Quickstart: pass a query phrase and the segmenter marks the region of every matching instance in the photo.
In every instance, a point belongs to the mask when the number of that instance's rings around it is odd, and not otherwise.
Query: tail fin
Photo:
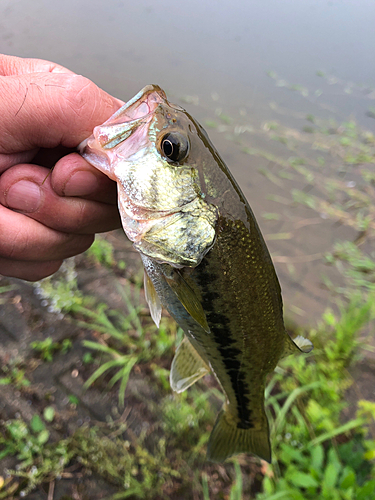
[[[218,416],[209,440],[207,454],[207,460],[214,462],[221,462],[233,455],[240,453],[252,453],[265,460],[271,464],[271,448],[270,444],[268,423],[266,415],[264,415],[264,427],[260,429],[248,428],[246,429],[237,427],[235,421],[232,422],[225,410],[221,410]]]

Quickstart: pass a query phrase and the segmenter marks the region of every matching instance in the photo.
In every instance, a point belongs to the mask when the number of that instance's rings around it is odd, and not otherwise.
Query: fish
[[[285,330],[281,289],[269,252],[251,208],[237,183],[202,127],[185,109],[168,101],[165,93],[158,85],[147,85],[103,124],[95,127],[92,135],[80,144],[79,152],[87,161],[117,183],[119,209],[125,233],[140,254],[145,271],[145,295],[154,322],[159,326],[163,307],[184,331],[184,339],[178,347],[171,365],[170,381],[173,391],[182,392],[211,371],[225,394],[225,401],[214,425],[208,443],[207,460],[219,463],[238,453],[251,453],[268,462],[272,461],[269,425],[264,404],[265,381],[282,357],[297,352],[309,353],[313,346],[309,340],[299,336],[293,340]]]

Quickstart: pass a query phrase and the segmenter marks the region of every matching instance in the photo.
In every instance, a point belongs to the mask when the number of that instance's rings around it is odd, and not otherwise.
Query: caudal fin
[[[214,462],[221,462],[233,455],[241,453],[250,453],[254,454],[270,463],[271,463],[271,448],[270,444],[268,422],[264,414],[264,427],[260,429],[248,428],[246,429],[237,427],[236,423],[231,418],[227,418],[227,414],[223,409],[219,414],[209,440],[207,452],[207,460]]]

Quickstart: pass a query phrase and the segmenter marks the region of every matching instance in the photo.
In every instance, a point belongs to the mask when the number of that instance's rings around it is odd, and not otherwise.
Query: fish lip
[[[125,123],[134,121],[141,118],[146,118],[149,114],[153,113],[159,104],[166,102],[168,102],[166,95],[162,89],[157,84],[152,84],[146,86],[131,99],[126,103],[113,115],[103,124]],[[146,113],[144,112],[145,108],[139,110],[145,103],[147,107]]]
[[[99,139],[99,144],[104,148],[106,145],[106,139],[103,137],[100,131],[108,127],[120,126],[125,123],[129,129],[137,126],[137,123],[144,123],[148,122],[158,106],[163,103],[168,103],[165,92],[157,84],[152,84],[146,86],[131,99],[115,112],[110,118],[100,125],[94,128],[93,135],[87,138],[79,144],[77,148],[80,154],[84,154],[86,149],[91,141],[93,136]],[[104,139],[100,140],[101,135]]]
[[[165,104],[174,109],[180,111],[185,111],[183,108],[175,104],[169,102],[165,93],[158,84],[151,84],[146,86],[131,99],[126,103],[102,125],[118,123],[129,123],[143,118],[146,119],[149,115],[153,113],[160,104]],[[145,103],[148,108],[144,114],[145,107],[141,111],[140,109]]]

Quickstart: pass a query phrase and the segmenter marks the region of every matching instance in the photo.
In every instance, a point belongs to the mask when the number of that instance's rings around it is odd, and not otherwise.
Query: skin
[[[88,79],[54,63],[37,59],[23,59],[0,54],[0,270],[1,275],[33,281],[43,278],[57,271],[64,259],[85,251],[93,242],[95,233],[111,230],[121,226],[117,205],[116,184],[88,163],[79,155],[70,151],[91,134],[94,127],[105,122],[123,103],[107,94]]]

